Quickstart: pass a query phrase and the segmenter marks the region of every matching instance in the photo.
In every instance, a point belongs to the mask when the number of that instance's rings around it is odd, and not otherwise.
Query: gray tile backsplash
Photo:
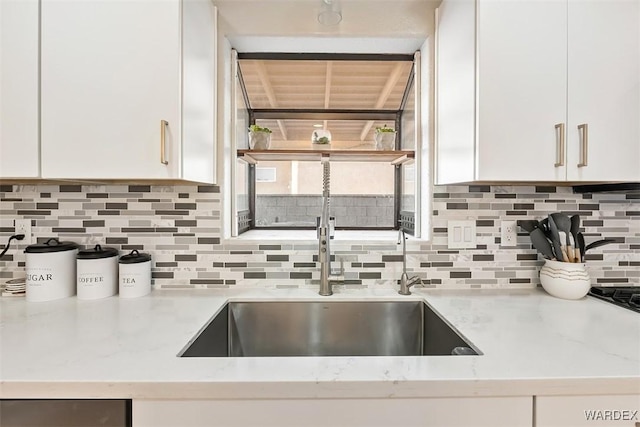
[[[0,185],[0,247],[14,231],[13,220],[17,218],[31,218],[33,235],[39,239],[58,237],[62,240],[72,240],[86,246],[98,243],[115,247],[124,252],[137,249],[153,255],[153,277],[155,286],[165,288],[198,288],[255,285],[286,288],[300,286],[314,286],[319,277],[316,245],[301,242],[277,243],[236,241],[229,243],[221,242],[221,199],[218,186],[78,185]],[[408,270],[422,277],[424,286],[433,287],[490,288],[523,288],[539,285],[538,272],[543,260],[532,249],[527,235],[520,232],[516,248],[500,248],[500,221],[539,218],[556,211],[581,214],[587,243],[604,237],[618,239],[619,243],[595,249],[586,256],[593,283],[640,285],[640,199],[618,194],[577,195],[565,187],[471,185],[435,187],[433,193],[432,242],[409,245]],[[335,242],[332,247],[335,255],[344,261],[347,287],[367,287],[390,283],[400,278],[401,264],[398,246],[392,243],[377,244],[364,242],[350,243]],[[477,227],[477,248],[465,250],[448,250],[447,245],[447,220],[474,219]],[[0,280],[22,275],[25,260],[21,244],[0,262]]]

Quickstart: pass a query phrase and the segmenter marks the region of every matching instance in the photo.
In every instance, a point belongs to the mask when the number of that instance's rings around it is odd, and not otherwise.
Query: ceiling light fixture
[[[340,23],[342,19],[342,11],[340,3],[340,0],[321,0],[321,4],[319,13],[317,19],[320,24],[329,26],[336,25]]]
[[[313,127],[316,128],[323,128],[323,124],[313,124]]]

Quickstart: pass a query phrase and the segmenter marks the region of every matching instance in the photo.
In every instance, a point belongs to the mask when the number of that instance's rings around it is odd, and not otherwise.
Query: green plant
[[[394,133],[395,131],[395,129],[388,127],[385,123],[384,127],[376,127],[375,132],[378,133]]]
[[[252,125],[249,127],[249,131],[252,132],[257,132],[272,133],[272,132],[269,128],[265,127],[261,127],[257,125]]]
[[[313,135],[313,143],[320,144],[329,144],[330,142],[329,138],[327,136],[319,137],[318,136],[317,132],[314,132]]]

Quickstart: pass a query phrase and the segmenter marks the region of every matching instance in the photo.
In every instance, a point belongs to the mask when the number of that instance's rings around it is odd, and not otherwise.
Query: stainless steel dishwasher
[[[89,400],[77,399],[1,399],[0,403],[0,427],[131,427],[131,400],[115,399],[93,399]]]

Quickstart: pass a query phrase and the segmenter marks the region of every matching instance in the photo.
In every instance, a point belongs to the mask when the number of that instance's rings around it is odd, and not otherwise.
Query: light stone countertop
[[[0,299],[0,398],[98,398],[169,399],[362,397],[505,396],[607,394],[640,394],[640,314],[588,297],[577,302],[553,298],[540,289],[451,291],[416,289],[411,297],[401,297],[390,287],[361,290],[342,290],[330,297],[319,297],[315,289],[263,289],[239,287],[225,290],[155,291],[149,296],[135,299],[110,298],[92,301],[81,301],[74,297],[51,302],[29,303],[20,298]],[[229,300],[357,300],[362,299],[395,300],[423,299],[483,352],[483,356],[231,358],[180,358],[176,356],[205,323]]]

